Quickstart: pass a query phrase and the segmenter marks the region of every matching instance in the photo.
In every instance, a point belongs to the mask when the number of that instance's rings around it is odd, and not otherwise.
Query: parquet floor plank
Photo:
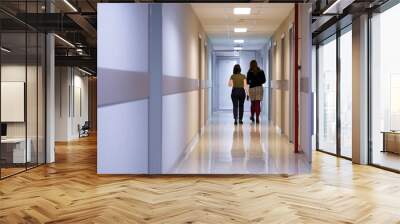
[[[0,181],[0,223],[161,223],[318,223],[400,223],[400,175],[372,167],[355,165],[348,161],[317,152],[314,153],[314,162],[312,166],[312,173],[292,176],[282,175],[219,175],[215,176],[199,175],[179,175],[157,176],[133,175],[96,175],[96,141],[95,137],[91,137],[66,144],[57,144],[57,162],[37,168],[10,178]]]

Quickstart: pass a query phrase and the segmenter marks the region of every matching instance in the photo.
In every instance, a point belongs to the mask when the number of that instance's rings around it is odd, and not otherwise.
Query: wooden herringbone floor
[[[0,223],[175,223],[336,223],[400,223],[400,175],[384,171],[373,167],[353,165],[348,161],[320,153],[314,153],[313,174],[290,176],[251,176],[247,175],[199,176],[100,176],[96,175],[96,147],[95,138],[91,137],[81,141],[57,145],[57,163],[40,167],[22,174],[0,181]]]

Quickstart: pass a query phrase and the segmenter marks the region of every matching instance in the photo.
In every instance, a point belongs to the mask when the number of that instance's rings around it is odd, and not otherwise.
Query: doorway
[[[230,96],[231,92],[231,88],[228,86],[228,82],[232,73],[232,68],[233,68],[235,64],[239,64],[239,58],[222,57],[217,59],[217,88],[218,106],[218,110],[222,111],[227,110],[232,110],[232,104]]]

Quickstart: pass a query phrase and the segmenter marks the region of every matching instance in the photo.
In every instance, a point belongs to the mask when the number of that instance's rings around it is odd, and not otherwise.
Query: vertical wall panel
[[[108,4],[98,4],[98,130],[98,173],[103,174],[112,173],[131,174],[148,172],[148,60],[148,4]]]
[[[312,49],[311,24],[311,4],[299,4],[299,14],[300,22],[299,20],[300,50],[299,52],[300,56],[300,63],[301,67],[300,76],[300,91],[299,108],[300,112],[299,117],[299,127],[300,135],[299,142],[300,148],[306,155],[310,163],[312,159],[312,144],[313,122],[313,104],[312,85],[311,81],[312,77],[312,71],[311,67],[312,61],[311,55]]]
[[[171,88],[170,83],[180,85],[173,94],[164,94],[163,99],[163,157],[162,166],[163,172],[169,172],[193,142],[198,134],[201,127],[199,127],[201,116],[199,105],[200,96],[199,85],[199,77],[205,77],[204,73],[206,69],[203,67],[199,76],[199,62],[204,65],[204,43],[207,39],[200,23],[189,4],[163,4],[163,61],[163,72],[165,80],[175,80],[172,82],[164,82],[164,88]],[[199,37],[201,37],[201,48],[199,48]],[[204,103],[201,109],[204,110]]]

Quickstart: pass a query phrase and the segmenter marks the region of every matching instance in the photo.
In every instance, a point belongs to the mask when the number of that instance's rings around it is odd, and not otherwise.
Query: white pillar
[[[46,39],[46,61],[47,65],[46,66],[46,163],[50,163],[55,162],[55,146],[54,142],[55,130],[55,49],[54,34],[47,34]]]

